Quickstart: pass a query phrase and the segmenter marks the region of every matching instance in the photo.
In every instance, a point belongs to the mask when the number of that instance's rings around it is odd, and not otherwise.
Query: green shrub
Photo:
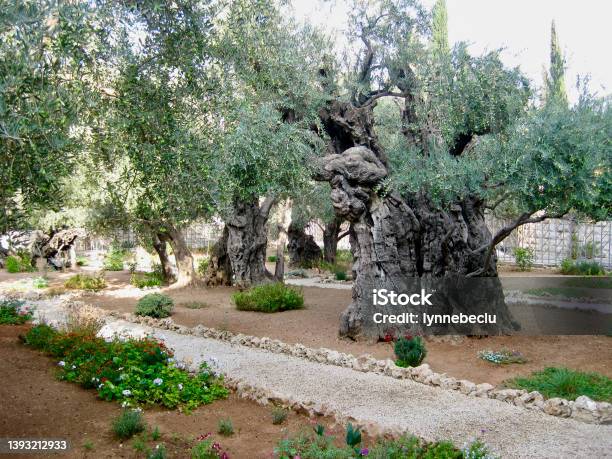
[[[116,400],[130,406],[142,404],[161,405],[168,408],[181,407],[185,412],[227,396],[228,392],[221,384],[213,372],[204,364],[195,376],[176,365],[172,352],[161,343],[151,338],[106,341],[87,331],[74,331],[70,332],[56,331],[45,325],[32,327],[25,335],[23,341],[28,345],[41,350],[59,360],[58,365],[58,379],[76,383],[87,389],[96,389],[99,398],[109,401]]]
[[[87,258],[83,256],[78,256],[76,260],[76,264],[81,267],[83,266],[87,266],[89,262]]]
[[[19,300],[4,300],[0,302],[0,324],[5,325],[21,325],[32,318],[32,312],[27,308],[21,308],[25,303]]]
[[[576,261],[569,259],[564,259],[561,264],[561,273],[567,275],[601,276],[606,274],[605,270],[600,264],[596,262],[582,261]]]
[[[248,311],[273,312],[278,312],[287,310],[300,309],[304,307],[304,301],[302,292],[295,288],[286,285],[280,282],[261,285],[254,287],[244,292],[238,292],[233,294],[232,298],[238,310]]]
[[[158,287],[163,285],[163,276],[157,271],[151,271],[153,272],[139,273],[133,272],[130,277],[130,283],[138,288]]]
[[[131,438],[136,434],[144,431],[146,426],[145,422],[140,411],[132,409],[122,410],[124,411],[112,422],[112,431],[117,438],[125,440]]]
[[[138,301],[135,313],[136,315],[153,317],[156,318],[164,318],[170,316],[174,306],[172,298],[159,293],[152,293],[144,296]]]
[[[416,336],[417,337],[401,337],[395,342],[394,351],[396,358],[396,364],[401,367],[415,367],[421,364],[427,353],[424,343],[420,337]]]
[[[533,266],[534,258],[534,254],[533,249],[529,248],[517,247],[513,249],[514,258],[515,256],[515,261],[517,265],[521,271],[529,271]]]
[[[161,434],[158,426],[155,426],[153,430],[151,432],[151,439],[154,441],[158,441],[161,436]]]
[[[197,271],[200,276],[205,276],[206,272],[207,272],[210,261],[210,259],[206,257],[204,257],[199,260],[197,268]]]
[[[347,275],[345,271],[343,270],[336,270],[334,274],[335,274],[335,279],[339,281],[344,281],[347,279]]]
[[[275,255],[271,255],[273,256],[268,256],[267,258],[268,262],[275,263],[277,260],[277,256]]]
[[[32,272],[36,270],[32,265],[32,260],[30,255],[27,252],[21,251],[15,255],[8,256],[5,261],[5,267],[8,273]]]
[[[86,290],[97,291],[106,288],[106,283],[104,279],[101,275],[95,276],[84,274],[77,274],[72,276],[64,283],[64,287],[68,289]]]
[[[129,254],[128,250],[114,244],[109,249],[105,256],[104,263],[104,269],[108,271],[122,271],[124,262]]]
[[[509,380],[505,382],[506,386],[533,391],[539,391],[544,397],[549,398],[558,397],[570,400],[574,400],[581,395],[585,395],[594,400],[612,402],[612,379],[597,373],[589,373],[571,370],[566,368],[549,367],[541,371],[535,372],[529,377],[520,377]]]
[[[219,420],[218,425],[218,433],[224,436],[230,436],[234,434],[234,429],[232,421],[228,418],[229,419],[225,419]]]
[[[286,419],[288,415],[288,411],[284,408],[280,407],[274,407],[271,412],[272,418],[272,423],[275,425],[279,425],[283,423]]]
[[[37,289],[47,288],[48,286],[48,281],[46,278],[42,277],[36,277],[38,278],[34,278],[32,282],[32,286]]]

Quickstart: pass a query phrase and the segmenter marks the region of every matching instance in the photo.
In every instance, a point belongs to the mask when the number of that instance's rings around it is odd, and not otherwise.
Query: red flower
[[[391,333],[387,333],[386,335],[385,333],[384,340],[386,342],[390,342],[394,340],[394,338],[392,334]]]
[[[410,341],[411,339],[412,341],[413,337],[412,335],[405,335],[404,339],[405,337],[405,339]]]

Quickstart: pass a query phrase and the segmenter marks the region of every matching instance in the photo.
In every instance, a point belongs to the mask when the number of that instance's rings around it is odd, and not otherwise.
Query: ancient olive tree
[[[423,324],[386,324],[373,322],[373,313],[394,314],[404,311],[393,305],[375,306],[372,300],[373,289],[386,289],[401,293],[418,292],[420,288],[436,291],[436,304],[431,312],[485,312],[497,314],[496,327],[470,328],[469,333],[505,333],[516,327],[506,307],[496,268],[495,245],[519,225],[561,215],[588,202],[588,191],[609,178],[609,166],[602,163],[610,150],[600,133],[595,142],[603,141],[596,149],[587,136],[606,119],[603,108],[584,107],[554,114],[527,107],[530,94],[528,83],[518,70],[504,68],[496,51],[477,58],[470,56],[465,45],[459,44],[449,51],[442,36],[431,36],[429,16],[416,2],[383,0],[376,2],[355,1],[351,19],[351,37],[362,46],[352,68],[345,72],[337,96],[320,113],[329,141],[328,155],[321,160],[318,178],[332,184],[331,198],[336,214],[350,221],[351,245],[355,260],[353,300],[341,318],[340,334],[353,338],[379,339],[388,333],[425,332]],[[493,236],[484,221],[485,209],[499,205],[515,206],[516,221]],[[561,120],[579,122],[572,137],[558,129]],[[406,311],[420,313],[424,306],[407,307]],[[448,328],[428,332],[450,332]],[[438,22],[434,30],[442,30]]]
[[[12,230],[29,230],[33,225],[32,216],[46,210],[59,210],[66,198],[65,183],[78,161],[82,144],[83,120],[79,115],[90,99],[92,89],[90,75],[87,65],[96,54],[96,37],[91,19],[91,5],[79,2],[29,1],[0,1],[0,236]],[[39,248],[33,254],[53,259],[51,247],[43,248],[51,240],[60,241],[58,233],[62,228],[51,228],[50,234],[19,234],[18,238],[31,237],[26,246]],[[69,236],[56,247],[68,248],[75,239]],[[6,246],[0,252],[6,255]]]
[[[97,207],[106,226],[130,227],[149,240],[159,256],[166,278],[170,277],[166,244],[172,247],[178,271],[177,285],[186,285],[195,280],[193,258],[180,229],[197,219],[208,217],[213,206],[211,168],[215,149],[219,142],[221,119],[217,93],[220,89],[212,42],[214,33],[213,22],[216,7],[208,3],[185,0],[164,8],[136,2],[108,6],[107,14],[117,19],[113,24],[116,39],[109,49],[106,87],[111,88],[102,103],[105,109],[94,129],[92,147],[96,162],[111,173],[104,178],[104,191]]]
[[[208,276],[209,284],[234,283],[238,285],[248,285],[264,282],[273,277],[265,268],[267,237],[266,225],[273,205],[279,200],[300,192],[307,184],[313,157],[320,148],[320,140],[311,127],[317,122],[316,109],[320,104],[321,93],[316,86],[316,58],[325,46],[314,32],[297,24],[283,16],[273,1],[236,1],[231,3],[219,26],[222,31],[220,45],[230,108],[226,112],[224,120],[224,139],[215,161],[220,197],[217,208],[225,223],[225,231],[212,256]]]

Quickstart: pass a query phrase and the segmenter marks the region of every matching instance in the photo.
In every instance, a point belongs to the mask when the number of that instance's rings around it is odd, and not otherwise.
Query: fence
[[[499,261],[514,263],[514,248],[518,247],[531,248],[534,253],[534,264],[541,266],[558,266],[565,258],[586,258],[597,262],[608,269],[612,268],[612,221],[584,223],[568,219],[552,219],[537,223],[522,225],[496,247]],[[183,232],[187,245],[193,250],[209,249],[221,235],[222,221],[211,223],[196,223],[187,228]],[[139,244],[135,235],[132,231],[119,231],[111,238],[90,237],[79,240],[76,247],[77,252],[106,251],[114,240],[127,247],[133,247]],[[305,232],[313,236],[316,242],[321,246],[323,245],[322,229],[314,222],[306,227]],[[493,234],[511,221],[487,216],[487,225]],[[349,237],[341,239],[338,245],[338,249],[350,249]]]
[[[534,255],[534,264],[541,266],[558,266],[566,258],[576,258],[587,259],[597,262],[606,268],[612,268],[612,221],[606,221],[591,223],[586,223],[568,219],[550,219],[538,223],[526,224],[516,229],[503,241],[497,247],[498,260],[513,263],[515,260],[513,252],[515,247],[532,248]],[[493,234],[502,227],[509,224],[510,220],[497,219],[492,217],[487,217],[487,225]]]

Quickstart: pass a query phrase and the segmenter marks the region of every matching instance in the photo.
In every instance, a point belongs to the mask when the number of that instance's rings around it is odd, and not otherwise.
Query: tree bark
[[[278,225],[278,231],[279,235],[277,243],[275,270],[274,277],[276,281],[282,282],[284,278],[284,253],[287,242],[288,234],[288,228],[291,223],[291,199],[287,199],[279,208],[280,215]]]
[[[222,240],[216,245],[207,276],[207,284],[212,285],[227,281],[242,288],[270,281],[274,278],[267,270],[265,266],[267,242],[267,235],[266,226],[271,208],[275,200],[274,197],[267,197],[260,205],[257,196],[249,200],[237,200],[233,207],[233,215],[227,219]]]
[[[305,233],[303,227],[293,224],[289,226],[288,235],[289,240],[288,247],[289,256],[291,265],[304,268],[310,268],[318,262],[321,258],[321,250],[314,240],[312,236]]]
[[[323,258],[327,263],[335,264],[336,260],[337,250],[338,243],[340,239],[340,234],[341,226],[344,220],[342,218],[336,217],[330,223],[326,224],[323,230]]]
[[[329,155],[322,159],[316,179],[328,181],[332,186],[331,197],[336,215],[350,222],[350,240],[354,260],[352,301],[341,317],[340,334],[355,339],[378,340],[390,333],[396,336],[406,334],[468,332],[463,328],[426,328],[423,323],[403,324],[375,323],[373,317],[375,313],[394,315],[404,312],[423,313],[494,312],[497,316],[497,325],[471,328],[469,334],[493,334],[510,332],[515,327],[504,301],[503,291],[497,275],[495,257],[488,259],[481,276],[489,276],[475,281],[466,275],[483,266],[485,255],[479,248],[491,242],[491,235],[484,222],[484,204],[475,197],[467,196],[445,209],[437,209],[425,194],[402,196],[396,192],[380,192],[380,185],[389,173],[386,157],[378,145],[372,127],[372,106],[358,108],[334,101],[322,118],[332,141]],[[424,306],[373,305],[373,289],[385,289],[399,293],[413,294],[423,289],[436,292],[434,307],[426,311]]]
[[[174,280],[174,276],[172,272],[170,261],[167,251],[167,244],[169,237],[164,233],[157,233],[153,235],[152,242],[154,248],[159,258],[162,269],[162,273],[163,279],[165,283],[170,283]]]
[[[189,285],[195,283],[197,279],[194,267],[193,257],[190,250],[187,246],[181,231],[172,225],[165,225],[166,229],[165,235],[168,237],[168,241],[171,246],[173,251],[178,272],[177,280],[173,287],[180,287]]]

